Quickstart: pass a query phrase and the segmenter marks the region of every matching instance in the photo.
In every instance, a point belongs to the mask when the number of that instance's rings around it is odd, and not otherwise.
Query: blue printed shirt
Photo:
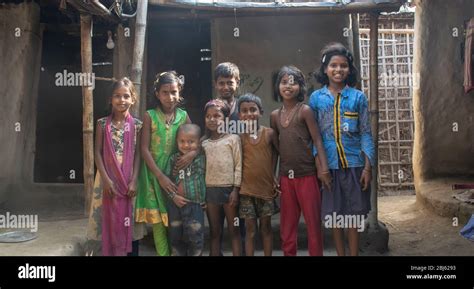
[[[365,154],[373,167],[374,161],[375,149],[371,133],[370,118],[367,99],[362,91],[346,86],[337,97],[333,97],[326,85],[324,87],[312,93],[309,101],[309,105],[313,110],[321,132],[323,144],[327,155],[329,168],[334,169],[356,167],[363,167],[365,164]],[[313,155],[317,154],[317,149],[313,146]]]

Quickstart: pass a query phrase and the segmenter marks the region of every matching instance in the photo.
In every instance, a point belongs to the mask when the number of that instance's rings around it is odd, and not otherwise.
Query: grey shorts
[[[207,187],[206,190],[206,202],[216,204],[222,205],[228,203],[230,194],[233,190],[234,187]]]

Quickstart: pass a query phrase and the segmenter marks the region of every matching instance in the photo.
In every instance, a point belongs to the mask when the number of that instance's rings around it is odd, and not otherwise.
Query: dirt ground
[[[459,232],[464,225],[453,226],[453,219],[439,216],[424,208],[416,203],[416,195],[403,195],[401,196],[386,196],[378,198],[379,212],[379,220],[387,225],[389,232],[389,251],[380,255],[385,256],[474,256],[474,243],[460,236]],[[14,244],[0,243],[0,256],[59,256],[63,255],[70,256],[84,255],[80,249],[85,241],[85,230],[88,221],[79,213],[58,216],[50,212],[41,215],[37,239],[27,242]],[[155,256],[153,243],[151,237],[142,240],[140,247],[140,256]],[[324,253],[325,256],[336,256],[335,249],[328,243]],[[307,250],[303,248],[297,254],[303,256],[307,255]],[[274,255],[278,256],[283,254],[279,249],[274,249]],[[279,216],[275,216],[275,227]],[[373,255],[367,252],[360,255]],[[256,252],[256,255],[262,255],[262,252]],[[279,238],[277,231],[274,238]],[[230,251],[224,255],[232,255]]]
[[[392,196],[380,197],[378,200],[379,216],[379,220],[386,224],[389,231],[389,250],[388,255],[397,256],[474,256],[474,243],[462,237],[459,233],[462,228],[465,224],[458,224],[458,226],[453,226],[453,220],[449,218],[441,217],[424,208],[416,203],[416,196]]]

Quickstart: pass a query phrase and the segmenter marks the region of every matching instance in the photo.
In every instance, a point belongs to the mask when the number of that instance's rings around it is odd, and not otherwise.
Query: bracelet
[[[170,193],[168,193],[169,198],[172,200],[174,200],[174,198],[175,198],[177,194],[174,192]]]

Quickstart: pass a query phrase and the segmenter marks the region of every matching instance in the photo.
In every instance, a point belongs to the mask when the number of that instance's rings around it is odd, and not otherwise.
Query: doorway
[[[44,31],[37,109],[35,157],[34,166],[34,183],[83,183],[83,130],[82,123],[83,103],[81,86],[74,82],[70,85],[71,78],[63,77],[63,82],[57,80],[62,76],[81,72],[81,54],[80,31],[78,25],[71,25],[69,30],[52,29]],[[106,48],[107,35],[106,31],[111,28],[97,26],[92,40],[93,60],[93,72],[96,76],[111,77],[113,72],[112,62],[113,56],[113,51]],[[111,94],[111,84],[103,81],[95,81],[94,96],[94,128],[96,120],[109,114],[108,107],[108,98]]]
[[[204,122],[203,109],[206,102],[212,98],[212,75],[211,52],[210,21],[180,21],[175,21],[158,22],[150,24],[149,29],[148,41],[147,80],[147,89],[148,95],[147,100],[147,109],[152,109],[155,103],[154,99],[153,85],[156,75],[164,71],[174,70],[180,75],[184,76],[185,84],[181,95],[184,99],[183,107],[188,113],[193,123],[198,124],[204,132]]]

